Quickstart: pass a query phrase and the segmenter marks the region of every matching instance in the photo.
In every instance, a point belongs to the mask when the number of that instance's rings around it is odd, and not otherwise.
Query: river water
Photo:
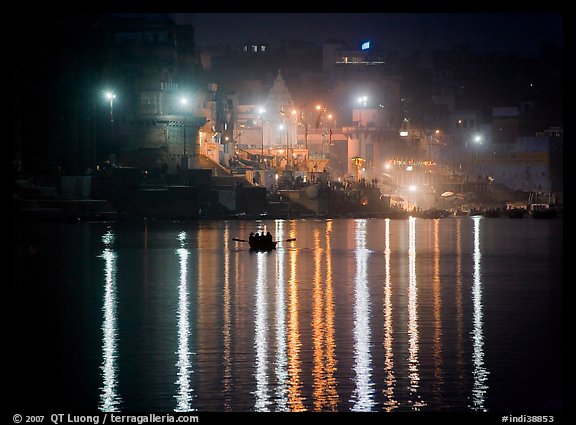
[[[335,411],[553,413],[562,411],[562,346],[563,220],[484,218],[478,216],[431,219],[363,219],[236,221],[15,224],[14,237],[13,278],[8,304],[10,405],[16,408],[135,412],[214,411]],[[269,230],[280,243],[272,252],[251,252],[246,243],[233,241],[257,230]]]

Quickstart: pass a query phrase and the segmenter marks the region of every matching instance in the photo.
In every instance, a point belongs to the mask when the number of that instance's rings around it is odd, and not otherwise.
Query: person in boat
[[[265,239],[264,239],[266,243],[271,244],[272,244],[273,239],[271,233],[268,231],[265,236]]]
[[[249,236],[249,240],[250,244],[254,243],[256,241],[256,237],[252,231]]]

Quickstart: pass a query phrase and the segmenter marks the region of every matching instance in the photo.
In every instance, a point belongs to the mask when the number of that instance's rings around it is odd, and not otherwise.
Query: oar
[[[296,238],[290,238],[285,240],[275,241],[276,243],[285,242],[291,242],[296,240]],[[242,242],[250,242],[247,240],[239,239],[237,238],[232,238],[233,241]]]

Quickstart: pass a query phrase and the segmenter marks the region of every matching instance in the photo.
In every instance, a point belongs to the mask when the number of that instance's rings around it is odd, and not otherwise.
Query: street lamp
[[[335,127],[336,125],[336,121],[333,115],[334,114],[329,113],[327,117],[329,122],[329,146],[333,146],[333,142],[332,138],[333,134],[332,131],[332,127]]]
[[[112,124],[114,120],[113,117],[113,104],[116,97],[115,93],[109,91],[105,93],[106,98],[109,100],[110,104],[110,121]]]
[[[358,98],[358,102],[360,105],[361,106],[359,110],[359,127],[363,126],[362,125],[362,117],[361,112],[362,114],[362,108],[365,108],[367,103],[368,97],[366,96],[361,96]]]
[[[115,150],[114,125],[114,117],[113,112],[114,100],[116,99],[116,95],[113,91],[108,91],[104,93],[106,98],[109,102],[110,110],[110,117],[109,142],[110,146],[109,147],[113,151]]]
[[[261,119],[261,157],[260,161],[264,163],[264,114],[266,111],[266,109],[260,106],[258,110],[259,114],[259,118]]]
[[[180,102],[181,107],[182,107],[184,118],[183,140],[183,154],[185,159],[186,157],[186,146],[187,142],[186,137],[187,117],[186,112],[186,107],[188,104],[188,99],[185,97],[181,97]]]
[[[412,210],[414,210],[416,207],[416,198],[417,186],[413,184],[412,184],[408,186],[409,195],[408,208],[410,208],[410,201],[413,201],[411,202],[412,206]]]
[[[474,150],[475,150],[475,167],[477,170],[478,166],[478,151],[479,147],[478,146],[482,144],[483,140],[483,138],[481,135],[477,134],[473,136],[473,142],[477,145]]]
[[[306,105],[304,105],[301,109],[300,111],[298,120],[304,127],[304,136],[305,146],[306,152],[305,161],[307,160],[308,152],[308,124],[306,116]]]

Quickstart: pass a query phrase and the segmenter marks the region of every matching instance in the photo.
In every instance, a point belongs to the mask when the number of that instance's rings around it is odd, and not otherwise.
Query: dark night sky
[[[468,45],[475,49],[502,50],[514,50],[526,53],[537,53],[542,43],[550,41],[561,47],[563,46],[563,14],[541,13],[195,13],[191,14],[175,14],[177,22],[192,23],[195,27],[197,45],[202,48],[214,43],[229,43],[233,45],[248,41],[273,42],[282,39],[301,39],[314,40],[321,43],[331,38],[337,38],[351,42],[369,39],[384,49],[404,49],[408,51],[443,48],[449,48],[453,46]]]

